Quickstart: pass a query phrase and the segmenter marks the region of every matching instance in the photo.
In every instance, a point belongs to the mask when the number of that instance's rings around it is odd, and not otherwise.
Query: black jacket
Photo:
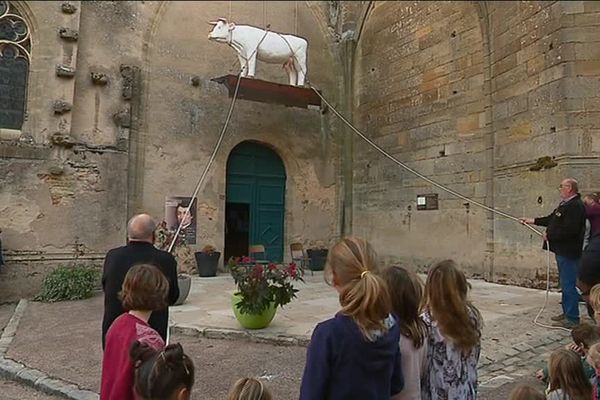
[[[146,263],[156,265],[168,279],[170,287],[168,297],[169,304],[174,304],[179,296],[179,291],[177,277],[177,264],[175,258],[169,253],[155,248],[152,244],[145,242],[130,242],[128,245],[110,250],[107,254],[105,259],[102,278],[102,283],[104,294],[104,314],[102,326],[102,345],[104,350],[106,334],[113,321],[124,312],[118,296],[126,274],[131,267],[137,264]],[[154,311],[149,320],[149,325],[158,332],[166,342],[168,319],[168,309]]]
[[[585,223],[586,215],[584,206],[578,193],[575,197],[563,204],[561,204],[548,216],[535,219],[535,224],[541,226],[547,226],[546,234],[550,245],[550,250],[557,255],[575,259],[579,259],[582,253],[582,249],[585,231]]]

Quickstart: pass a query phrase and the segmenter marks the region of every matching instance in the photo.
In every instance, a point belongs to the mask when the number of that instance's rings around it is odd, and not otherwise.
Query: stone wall
[[[538,216],[549,214],[558,202],[557,187],[563,177],[571,176],[579,180],[582,192],[599,189],[598,173],[593,172],[599,167],[600,115],[599,101],[600,45],[600,9],[597,2],[520,2],[501,4],[492,2],[488,4],[491,52],[494,146],[494,205],[513,214]],[[524,275],[526,270],[536,269],[542,272],[545,268],[545,254],[540,251],[540,241],[538,237],[506,220],[496,219],[494,233],[496,270],[509,274]],[[544,164],[536,162],[545,156],[552,160],[546,168],[538,168]]]
[[[48,261],[52,264],[75,258],[101,261],[106,250],[124,242],[126,219],[135,212],[146,211],[162,220],[166,195],[190,196],[223,125],[230,102],[225,88],[210,79],[240,70],[233,49],[206,40],[211,27],[205,23],[220,17],[229,17],[238,24],[269,25],[273,31],[295,33],[309,39],[308,78],[335,102],[342,90],[337,50],[322,4],[299,2],[242,3],[234,2],[140,2],[136,1],[38,2],[18,2],[19,9],[31,26],[32,52],[26,122],[19,132],[2,132],[0,143],[0,224],[4,248],[9,264]],[[319,109],[302,109],[238,100],[223,146],[199,196],[198,247],[208,243],[223,247],[226,161],[232,147],[245,140],[257,141],[277,151],[286,166],[287,177],[284,255],[288,258],[290,241],[302,241],[306,246],[320,242],[328,244],[338,233],[338,149],[335,118]],[[286,83],[288,78],[281,66],[257,63],[257,78]],[[68,28],[69,38],[61,38],[60,28]],[[67,73],[57,75],[57,64]],[[52,108],[56,100],[60,101],[57,112]],[[64,12],[63,3],[72,5]]]
[[[556,188],[562,177],[571,176],[579,180],[583,191],[599,190],[597,177],[592,176],[599,163],[598,69],[600,37],[597,33],[600,15],[596,2],[374,2],[369,8],[359,33],[354,68],[354,120],[375,142],[412,168],[459,193],[515,216],[544,215],[550,213],[558,201]],[[523,280],[545,272],[545,255],[540,249],[540,238],[514,221],[485,211],[471,203],[447,194],[400,168],[355,139],[354,146],[354,232],[370,237],[388,260],[405,260],[417,265],[426,265],[432,260],[449,257],[457,259],[473,274],[482,274],[493,279]],[[416,211],[416,195],[430,192],[440,194],[439,211]]]
[[[489,165],[489,99],[485,84],[484,48],[479,18],[471,2],[376,2],[368,13],[358,40],[354,68],[354,118],[360,128],[381,147],[410,167],[448,187],[483,203],[488,195]],[[354,232],[371,238],[383,256],[392,260],[399,259],[422,265],[440,257],[450,257],[468,265],[473,273],[481,272],[486,248],[487,216],[485,212],[436,188],[398,167],[358,139],[354,141]],[[416,201],[417,194],[439,193],[439,210],[417,211]]]

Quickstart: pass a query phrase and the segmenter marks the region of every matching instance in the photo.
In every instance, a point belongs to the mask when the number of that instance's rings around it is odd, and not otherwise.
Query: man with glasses
[[[586,216],[584,206],[579,194],[577,181],[568,177],[562,181],[558,188],[561,201],[556,209],[546,217],[532,218],[521,218],[521,223],[547,227],[544,237],[544,249],[547,249],[546,244],[549,243],[549,248],[555,255],[559,273],[559,280],[562,293],[562,314],[552,317],[555,326],[571,328],[579,323],[579,295],[576,288],[577,270],[582,251],[585,229],[585,222]]]

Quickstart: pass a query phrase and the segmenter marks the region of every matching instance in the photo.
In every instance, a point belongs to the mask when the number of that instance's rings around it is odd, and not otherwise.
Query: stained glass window
[[[24,120],[27,88],[27,81],[29,68],[31,47],[30,30],[24,18],[19,15],[18,10],[14,8],[11,2],[0,0],[0,128],[21,129]]]

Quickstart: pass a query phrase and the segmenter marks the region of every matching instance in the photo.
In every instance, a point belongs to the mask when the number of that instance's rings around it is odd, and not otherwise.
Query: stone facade
[[[409,166],[439,183],[472,199],[517,217],[548,215],[558,202],[556,188],[562,177],[571,176],[579,180],[583,192],[600,189],[598,175],[593,173],[599,166],[600,117],[598,106],[600,23],[598,2],[377,2],[357,7],[353,14],[365,16],[358,23],[353,75],[353,95],[354,121],[374,141]],[[420,265],[445,257],[456,258],[473,273],[494,279],[521,279],[545,273],[546,256],[540,249],[540,238],[514,221],[486,211],[467,201],[452,196],[399,168],[355,139],[353,155],[354,173],[353,231],[369,237],[390,261],[401,260]],[[439,193],[439,210],[416,211],[417,194]],[[541,159],[549,160],[545,168],[537,162]]]
[[[596,170],[600,162],[600,8],[597,2],[572,1],[528,2],[182,2],[136,1],[12,2],[30,25],[32,44],[25,123],[20,131],[0,130],[0,224],[9,261],[65,260],[77,256],[99,260],[108,248],[124,243],[126,218],[143,210],[161,219],[166,195],[190,196],[216,142],[230,103],[224,88],[210,79],[239,71],[233,50],[205,39],[211,28],[205,22],[223,17],[239,22],[297,34],[308,39],[308,78],[328,100],[382,148],[424,175],[469,198],[518,217],[549,213],[557,201],[556,186],[562,177],[574,176],[585,191],[600,189]],[[198,199],[197,248],[209,243],[223,248],[227,159],[233,147],[244,141],[256,141],[276,151],[286,168],[285,255],[292,241],[329,244],[341,235],[352,233],[370,238],[386,262],[405,261],[421,267],[439,258],[455,258],[473,275],[522,281],[546,270],[539,238],[514,222],[449,194],[398,167],[354,136],[329,110],[291,108],[239,100],[227,136]],[[257,63],[257,78],[287,83],[282,66]],[[416,196],[438,193],[438,210],[417,210]]]
[[[282,32],[295,33],[309,39],[309,80],[335,100],[342,93],[335,53],[326,22],[321,21],[321,5],[296,2],[253,3],[249,2],[140,2],[136,1],[42,2],[12,2],[31,27],[32,47],[25,123],[19,132],[3,130],[0,146],[0,175],[3,181],[0,196],[0,223],[8,263],[69,260],[76,254],[80,260],[101,260],[107,249],[124,243],[126,220],[134,213],[145,211],[162,220],[165,210],[165,196],[190,196],[218,138],[230,104],[226,88],[210,79],[239,72],[237,56],[228,46],[207,41],[207,35],[211,28],[207,22],[221,17]],[[338,148],[335,133],[336,119],[318,109],[302,109],[238,100],[223,144],[198,198],[197,244],[194,250],[211,243],[221,250],[224,244],[224,215],[226,188],[226,161],[233,147],[244,141],[256,141],[274,150],[283,161],[287,174],[284,231],[285,238],[284,255],[289,256],[289,242],[301,241],[306,247],[319,243],[329,244],[338,231]],[[286,84],[288,78],[281,66],[258,63],[257,78]]]

